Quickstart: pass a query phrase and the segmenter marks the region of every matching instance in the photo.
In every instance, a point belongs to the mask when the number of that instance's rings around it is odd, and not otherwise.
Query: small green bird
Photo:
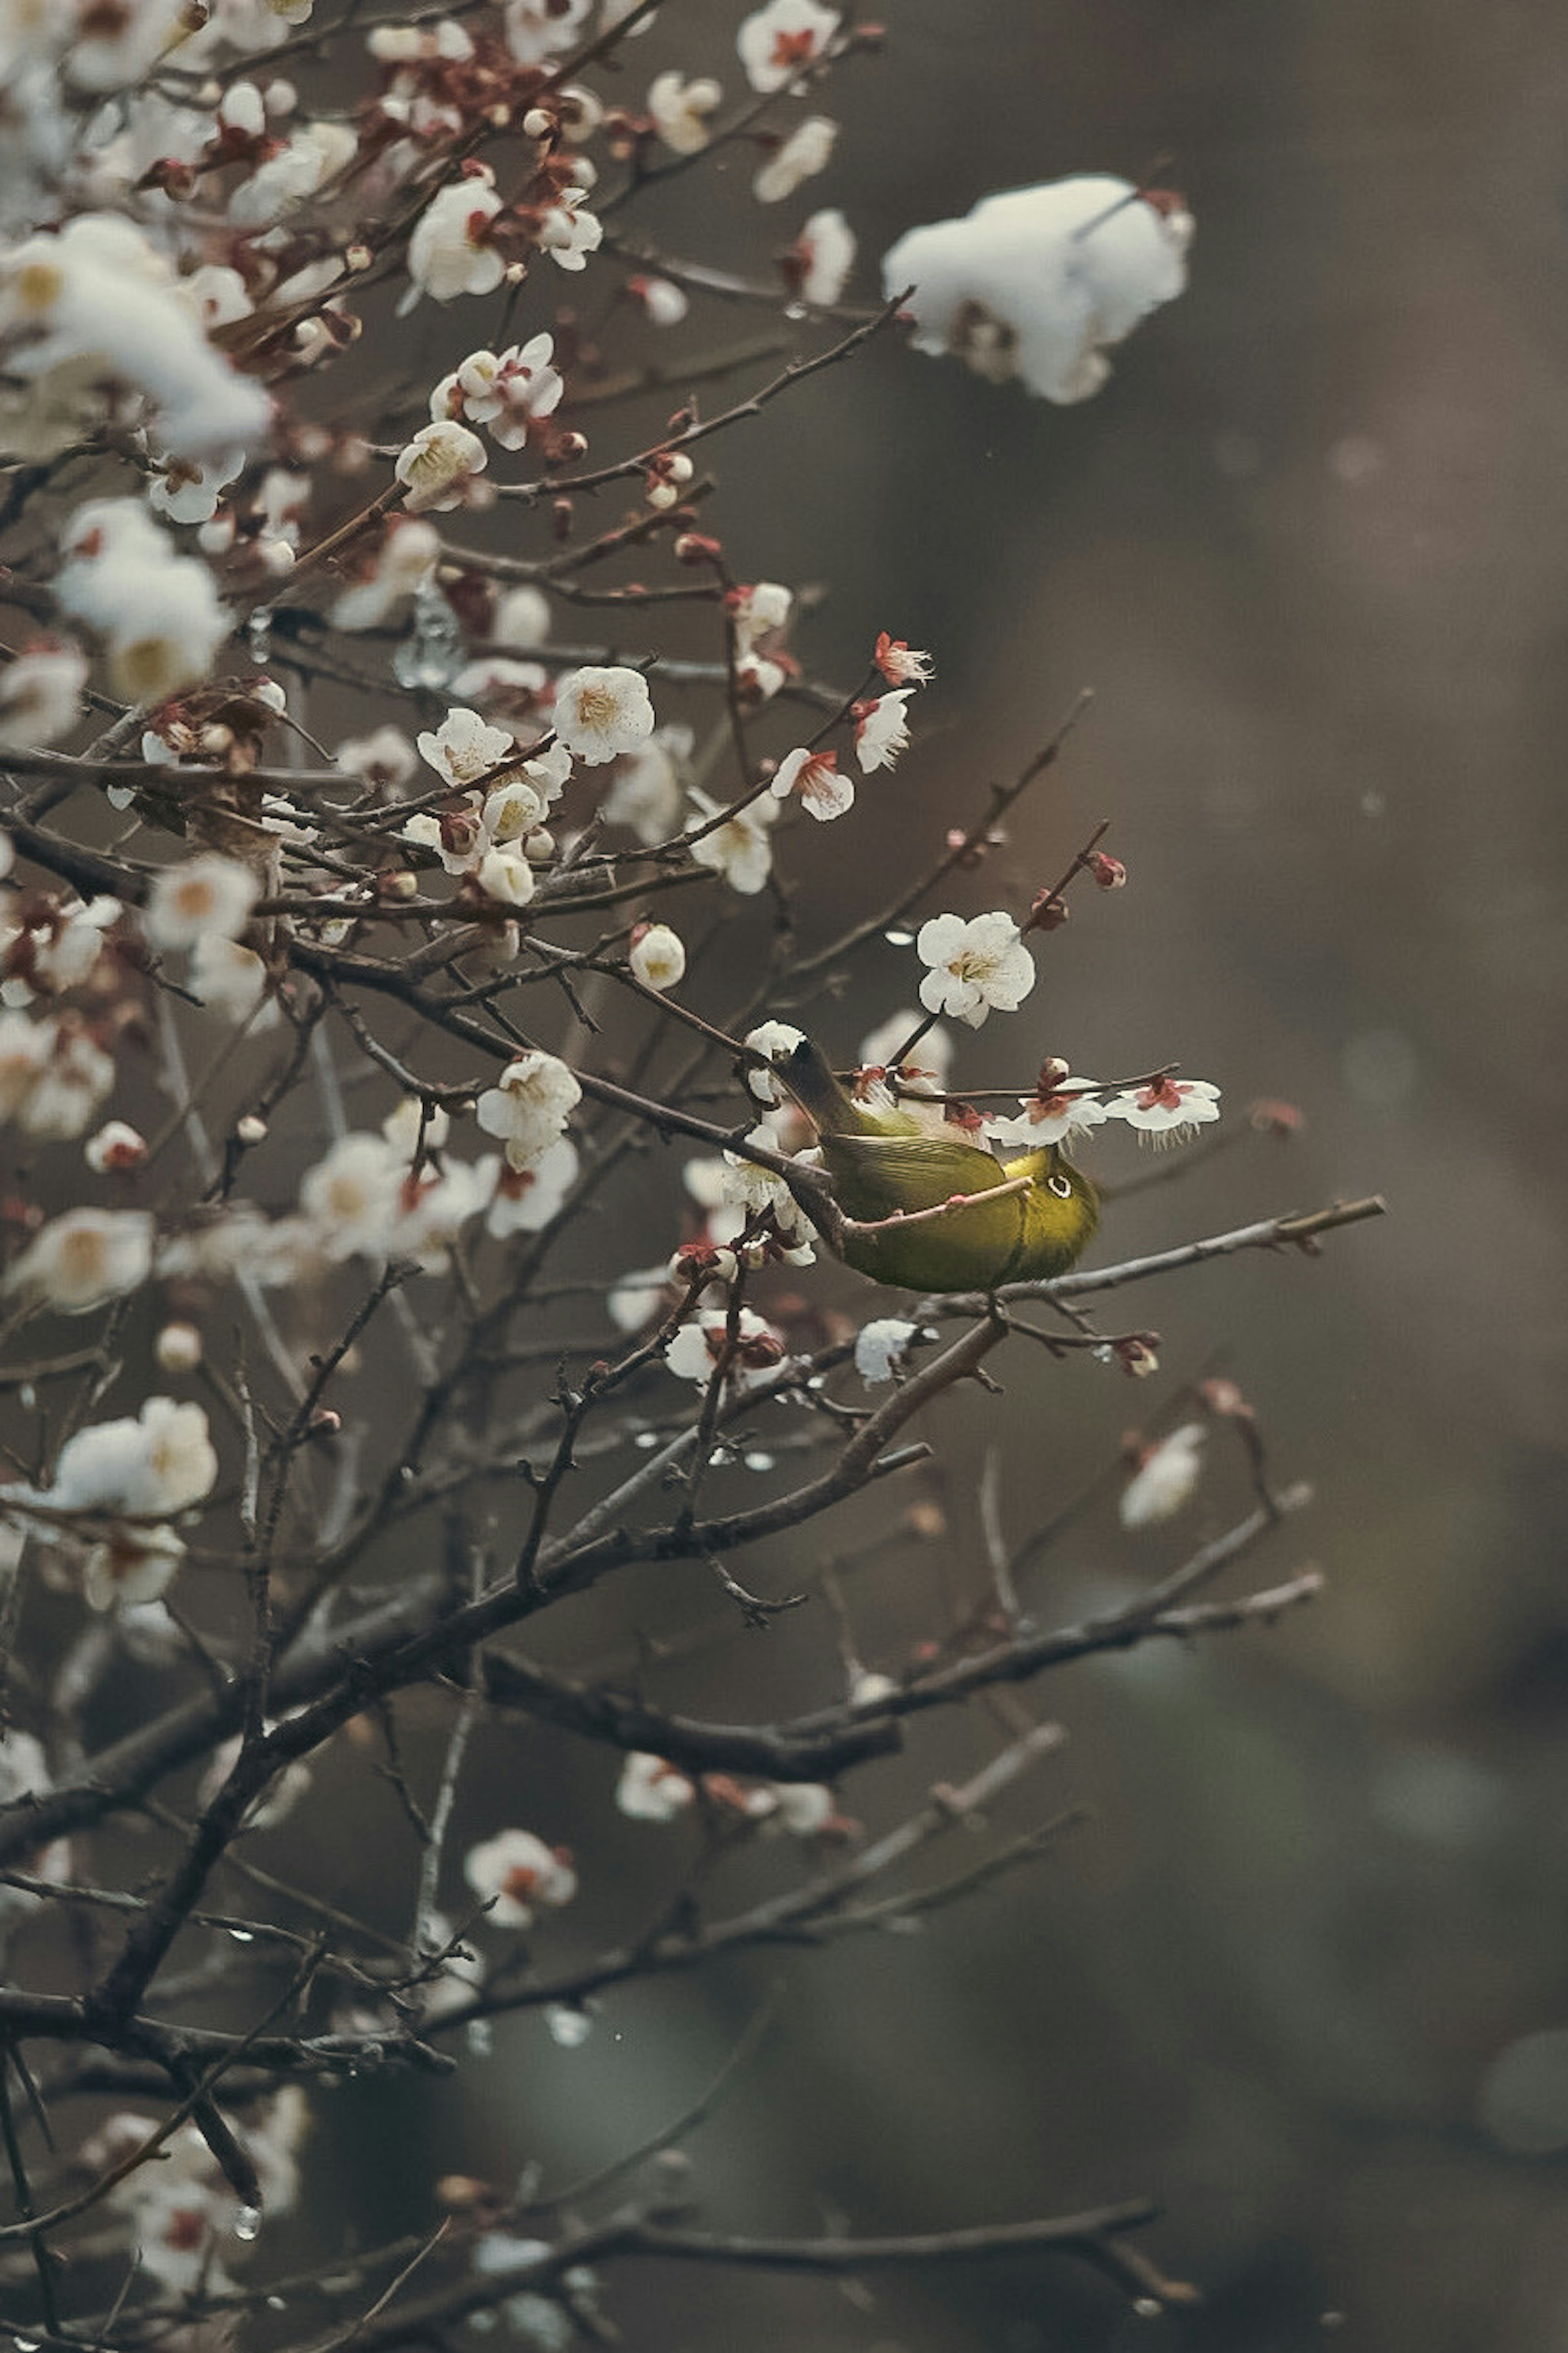
[[[846,1238],[844,1256],[851,1267],[880,1282],[925,1293],[994,1289],[1007,1282],[1054,1278],[1073,1265],[1099,1227],[1099,1198],[1094,1187],[1052,1145],[1005,1161],[933,1124],[934,1106],[923,1114],[901,1103],[879,1111],[857,1102],[838,1082],[816,1045],[805,1039],[773,1060],[777,1075],[816,1126],[822,1156],[840,1208],[853,1220],[872,1224],[1027,1179],[1026,1187],[993,1202],[969,1201],[944,1217]]]

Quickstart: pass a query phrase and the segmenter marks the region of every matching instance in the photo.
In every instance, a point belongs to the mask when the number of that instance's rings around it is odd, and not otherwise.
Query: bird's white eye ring
[[[1050,1176],[1047,1180],[1048,1190],[1059,1198],[1066,1199],[1071,1197],[1072,1190],[1070,1180],[1065,1176],[1058,1174]]]

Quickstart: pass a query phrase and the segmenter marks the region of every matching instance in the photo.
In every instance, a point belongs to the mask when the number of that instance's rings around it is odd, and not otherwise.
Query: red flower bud
[[[1122,887],[1127,881],[1127,870],[1120,860],[1097,850],[1091,853],[1086,861],[1088,869],[1098,886],[1105,891]]]

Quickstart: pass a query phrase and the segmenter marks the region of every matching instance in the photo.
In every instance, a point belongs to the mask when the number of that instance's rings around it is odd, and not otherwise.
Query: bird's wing
[[[842,1208],[855,1219],[874,1220],[902,1211],[935,1207],[954,1196],[987,1190],[1005,1182],[1002,1167],[992,1155],[956,1140],[921,1135],[890,1137],[824,1134],[820,1146]]]

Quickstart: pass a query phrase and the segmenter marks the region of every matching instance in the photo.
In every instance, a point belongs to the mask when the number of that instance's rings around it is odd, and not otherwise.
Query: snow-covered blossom
[[[842,21],[838,13],[817,5],[816,0],[768,0],[768,5],[744,19],[738,30],[736,47],[752,90],[762,93],[775,91],[794,82],[826,49]]]
[[[261,955],[216,932],[198,937],[192,951],[186,975],[186,984],[196,999],[237,1023],[246,1023],[253,1035],[273,1027],[280,1017],[276,1000],[268,998],[268,973]]]
[[[720,874],[741,895],[754,895],[764,888],[771,871],[772,849],[768,833],[777,818],[779,803],[769,795],[738,808],[721,823],[691,842],[690,853],[695,862]],[[701,825],[720,816],[721,806],[694,786],[689,794]]]
[[[802,121],[753,177],[752,193],[758,201],[768,204],[783,201],[795,193],[805,181],[825,169],[832,155],[838,134],[838,125],[824,116],[810,116]]]
[[[557,1909],[570,1902],[577,1891],[577,1877],[564,1851],[552,1849],[531,1831],[508,1828],[469,1850],[463,1864],[467,1884],[481,1901],[491,1905],[488,1916],[497,1926],[527,1929],[538,1908]]]
[[[85,1208],[68,1211],[44,1226],[12,1263],[5,1278],[5,1291],[27,1295],[65,1313],[82,1313],[133,1292],[147,1279],[153,1265],[153,1224],[148,1213]]]
[[[691,1780],[677,1767],[657,1756],[643,1752],[627,1753],[615,1796],[617,1809],[630,1819],[659,1822],[671,1821],[693,1803],[697,1792]]]
[[[419,755],[451,786],[460,788],[473,786],[492,771],[516,748],[511,732],[491,727],[472,709],[458,707],[450,710],[438,730],[421,732],[416,740]]]
[[[801,747],[789,752],[780,763],[770,786],[774,798],[782,801],[796,791],[807,813],[822,823],[845,815],[855,800],[854,780],[838,772],[836,753]]]
[[[483,1229],[493,1239],[503,1240],[516,1232],[538,1232],[555,1217],[576,1178],[580,1161],[575,1147],[568,1137],[562,1136],[524,1166],[513,1166],[501,1155],[487,1155],[475,1164],[473,1172],[482,1201],[488,1196]]]
[[[45,1491],[10,1489],[11,1499],[45,1503],[54,1511],[121,1514],[159,1520],[191,1506],[207,1494],[216,1482],[218,1465],[203,1408],[155,1395],[145,1401],[139,1416],[92,1425],[75,1433],[61,1449],[51,1485]]]
[[[83,1156],[89,1167],[98,1174],[121,1173],[140,1167],[147,1157],[148,1144],[139,1131],[124,1121],[115,1120],[105,1124],[84,1145]]]
[[[149,1527],[121,1527],[90,1548],[83,1564],[83,1592],[90,1609],[101,1612],[119,1607],[139,1606],[156,1600],[172,1582],[187,1548],[172,1526],[159,1525]]]
[[[884,1318],[873,1320],[862,1326],[856,1338],[854,1359],[857,1372],[868,1386],[892,1380],[920,1327],[900,1318]]]
[[[711,135],[709,120],[723,100],[721,84],[705,76],[687,80],[679,71],[668,70],[656,78],[647,90],[647,111],[661,142],[676,154],[694,154],[707,146]]]
[[[95,627],[106,638],[114,684],[129,702],[158,702],[203,679],[231,626],[209,569],[196,558],[178,555],[138,500],[89,501],[70,518],[61,542],[67,559],[53,586],[61,610]]]
[[[464,175],[439,190],[419,218],[409,239],[406,262],[411,284],[399,307],[406,311],[423,292],[444,303],[465,294],[488,295],[500,284],[505,269],[505,259],[488,235],[491,225],[503,205],[494,187],[494,174],[487,164],[470,164]]]
[[[920,984],[921,999],[928,1011],[955,1017],[974,1029],[982,1025],[994,1007],[1013,1011],[1035,986],[1036,968],[1015,921],[1003,911],[994,911],[966,920],[949,913],[925,922],[916,938],[917,952],[930,968]]]
[[[181,457],[195,458],[258,443],[268,429],[272,405],[261,385],[237,374],[211,343],[189,305],[178,296],[173,268],[132,222],[116,214],[81,213],[58,231],[43,230],[0,250],[0,337],[8,346],[5,365],[13,375],[37,380],[63,363],[89,360],[100,379],[117,379],[145,394],[154,414],[159,447]]]
[[[588,765],[601,765],[622,754],[633,752],[654,733],[655,716],[646,680],[639,671],[617,666],[605,668],[584,667],[569,673],[558,681],[553,715],[556,733],[562,746]]]
[[[546,208],[540,217],[536,233],[538,243],[563,269],[574,273],[584,270],[589,255],[597,250],[604,237],[603,225],[598,216],[584,209],[585,191],[579,188],[564,188],[557,203]]]
[[[1179,1080],[1164,1074],[1145,1086],[1126,1091],[1114,1096],[1105,1107],[1108,1114],[1147,1134],[1173,1139],[1199,1125],[1219,1120],[1219,1088],[1206,1082]]]
[[[599,812],[605,822],[628,826],[647,847],[664,841],[678,828],[681,803],[681,776],[694,746],[692,729],[679,723],[657,728],[645,743],[618,759]]]
[[[1022,1103],[1018,1116],[991,1118],[985,1122],[985,1134],[990,1143],[1029,1149],[1069,1143],[1104,1124],[1108,1113],[1093,1091],[1096,1082],[1068,1074],[1051,1084],[1048,1092],[1037,1093]]]
[[[462,504],[468,482],[488,467],[488,454],[481,440],[469,428],[450,419],[442,419],[423,427],[401,451],[395,464],[395,478],[406,486],[405,507],[409,513],[447,511]]]
[[[771,1019],[752,1029],[745,1037],[743,1045],[771,1063],[784,1059],[805,1041],[805,1033],[790,1024]],[[769,1069],[749,1064],[745,1071],[745,1086],[755,1100],[772,1108],[784,1099]]]
[[[728,1348],[729,1314],[726,1308],[703,1312],[682,1326],[671,1340],[665,1353],[666,1366],[674,1375],[705,1388]],[[784,1339],[762,1316],[748,1307],[741,1308],[734,1353],[726,1368],[726,1379],[732,1387],[744,1389],[770,1377],[785,1353]]]
[[[34,748],[54,744],[71,729],[80,715],[80,694],[89,670],[87,657],[73,641],[61,640],[28,646],[0,672],[0,749]]]
[[[1146,1453],[1121,1493],[1118,1511],[1123,1526],[1133,1528],[1170,1518],[1188,1501],[1194,1490],[1202,1469],[1202,1451],[1207,1435],[1203,1424],[1192,1423],[1181,1426]]]
[[[910,648],[906,641],[893,638],[885,631],[879,633],[873,658],[876,667],[889,686],[900,687],[929,682],[933,673],[931,655],[925,651]]]
[[[368,787],[384,797],[396,797],[407,787],[417,770],[416,749],[401,731],[388,722],[363,738],[348,738],[339,744],[333,756],[336,766],[346,775],[356,776]]]
[[[886,694],[864,706],[855,728],[856,754],[863,773],[869,774],[893,764],[910,741],[906,708],[914,690],[903,689]]]
[[[910,230],[884,257],[883,283],[889,297],[912,286],[907,307],[916,322],[914,347],[931,353],[952,353],[994,382],[1017,375],[1029,390],[1060,405],[1081,401],[1098,390],[1110,372],[1105,352],[1121,341],[1144,315],[1183,291],[1193,220],[1179,199],[1104,174],[1079,176],[984,198],[966,216]]]
[[[814,214],[804,226],[791,249],[790,267],[801,301],[815,307],[830,307],[839,301],[855,261],[858,243],[842,211],[829,207]]]
[[[209,934],[233,940],[244,927],[259,892],[257,878],[247,867],[216,853],[202,852],[178,865],[163,870],[154,879],[145,910],[144,927],[149,943],[162,950],[191,946]]]
[[[628,962],[634,976],[645,987],[661,992],[677,986],[685,974],[687,958],[683,942],[669,925],[653,923],[635,934],[628,953]]]
[[[563,1133],[569,1114],[581,1099],[582,1089],[569,1068],[552,1054],[530,1049],[509,1064],[495,1086],[481,1092],[475,1108],[481,1130],[500,1141],[510,1166],[521,1169],[536,1164]]]
[[[390,516],[372,568],[335,599],[331,616],[334,628],[350,631],[366,630],[383,625],[399,603],[416,595],[432,577],[441,546],[437,526],[411,515]]]

